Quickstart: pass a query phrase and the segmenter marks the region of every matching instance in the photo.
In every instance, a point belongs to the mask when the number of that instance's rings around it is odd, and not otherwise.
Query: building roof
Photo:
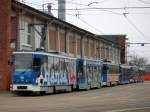
[[[27,5],[16,1],[17,0],[12,0],[12,8],[18,10],[23,10],[27,12],[28,13],[30,13],[30,15],[34,15],[40,18],[41,19],[46,20],[44,21],[49,21],[51,24],[51,22],[62,26],[66,28],[74,30],[80,34],[84,36],[92,37],[93,38],[100,39],[107,42],[114,43],[120,46],[124,46],[123,43],[125,43],[122,41],[126,39],[126,35],[97,35],[88,31],[78,27],[65,21],[63,21],[53,16],[43,12]],[[121,42],[122,44],[120,44]]]
[[[119,34],[117,35],[99,35],[100,37],[110,41],[121,46],[125,46],[125,43],[127,39],[125,34]]]

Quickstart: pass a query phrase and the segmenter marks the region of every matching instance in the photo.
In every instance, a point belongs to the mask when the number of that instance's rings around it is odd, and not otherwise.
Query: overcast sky
[[[135,43],[138,42],[145,42],[150,43],[150,35],[149,37],[150,29],[150,8],[125,8],[126,7],[150,7],[150,0],[65,0],[67,1],[66,10],[67,8],[66,17],[66,21],[79,27],[87,30],[97,34],[126,34],[129,42]],[[143,46],[137,45],[131,45],[128,49],[128,55],[134,54],[138,54],[139,56],[148,58],[150,61],[150,44],[142,47]],[[47,2],[53,3],[52,8],[53,9],[57,9],[57,0],[23,0],[27,4],[39,9],[42,9],[42,4],[49,3]],[[125,9],[93,9],[95,8],[123,8]],[[53,13],[56,18],[57,16],[57,10],[52,10],[52,14]],[[69,9],[78,9],[76,10],[67,10]],[[124,16],[123,13],[127,13]],[[92,4],[90,5],[88,7],[88,4]],[[46,4],[45,7],[46,9]]]

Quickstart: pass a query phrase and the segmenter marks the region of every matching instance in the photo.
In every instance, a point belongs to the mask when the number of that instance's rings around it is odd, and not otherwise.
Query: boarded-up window
[[[109,59],[109,47],[107,47],[106,50],[106,58]]]
[[[102,44],[101,47],[101,58],[105,58],[105,51],[104,44]]]
[[[94,42],[92,40],[90,43],[90,57],[94,57],[95,54],[94,53],[95,48],[94,47]]]
[[[56,30],[52,29],[54,30],[50,29],[49,32],[49,49],[52,50],[56,50]]]
[[[88,56],[88,49],[89,51],[88,46],[88,41],[86,40],[84,40],[84,55],[87,56]]]
[[[61,52],[65,52],[65,33],[60,32],[59,34],[60,36],[60,50]]]
[[[69,36],[69,53],[74,54],[75,50],[75,42],[76,44],[75,39],[73,36]]]
[[[96,42],[96,58],[100,58],[100,49],[99,44],[100,43]]]
[[[81,39],[79,37],[77,40],[77,54],[80,55],[81,55]]]

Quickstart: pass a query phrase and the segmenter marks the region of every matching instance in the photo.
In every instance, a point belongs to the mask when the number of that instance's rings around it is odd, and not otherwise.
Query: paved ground
[[[146,83],[141,83],[125,85],[122,85],[109,88],[109,87],[87,91],[76,92],[59,94],[42,96],[20,96],[14,95],[10,93],[0,93],[0,112],[150,112],[150,82],[144,82]]]

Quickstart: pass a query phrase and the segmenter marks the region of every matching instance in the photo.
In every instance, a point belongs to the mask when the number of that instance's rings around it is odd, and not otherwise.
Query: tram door
[[[108,75],[109,69],[108,64],[104,64],[103,67],[102,76],[102,80],[103,82],[107,82],[108,80]]]
[[[44,79],[48,77],[45,77],[45,75],[48,71],[48,57],[47,56],[34,54],[33,57],[33,67],[32,65],[33,70],[36,74],[36,80],[38,81],[35,81],[39,84],[44,85],[42,84],[46,85],[48,82],[47,81],[48,79],[46,80]]]
[[[83,83],[85,83],[85,79],[84,68],[83,62],[85,61],[81,60],[78,60],[77,63],[77,68],[76,66],[77,72],[77,82],[78,84]]]

